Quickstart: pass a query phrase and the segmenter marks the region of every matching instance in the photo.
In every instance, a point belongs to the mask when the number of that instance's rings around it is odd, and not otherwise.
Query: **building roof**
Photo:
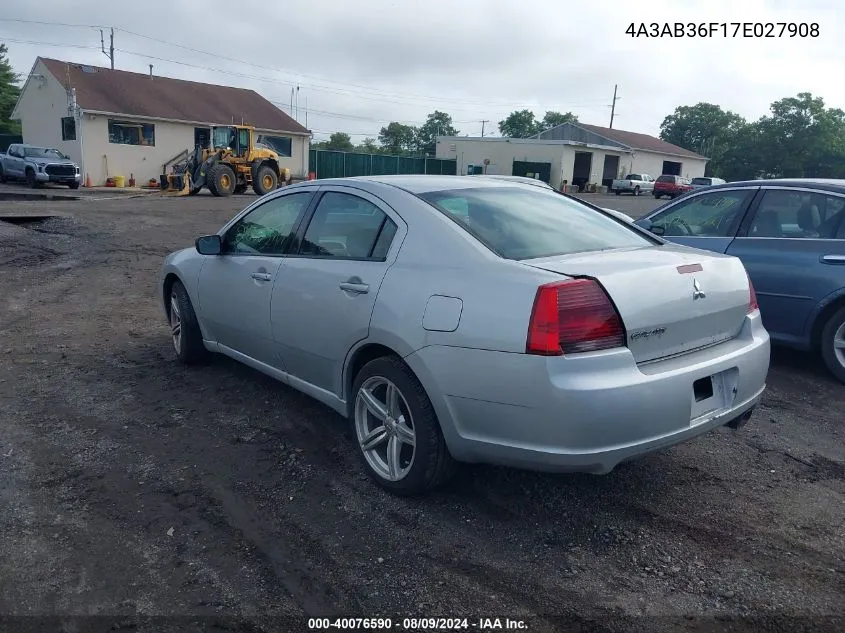
[[[183,80],[160,76],[111,69],[45,58],[39,58],[65,88],[75,88],[77,104],[82,110],[157,119],[227,125],[244,123],[260,129],[299,134],[310,134],[307,129],[253,90]]]
[[[665,154],[672,154],[707,160],[706,157],[649,135],[580,123],[573,124],[589,131],[622,144],[633,149]]]

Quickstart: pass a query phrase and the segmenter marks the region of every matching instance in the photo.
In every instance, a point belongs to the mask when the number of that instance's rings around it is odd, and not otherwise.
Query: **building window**
[[[259,135],[257,139],[257,143],[262,144],[277,152],[280,156],[287,157],[292,157],[292,138],[290,137],[281,136]]]
[[[62,141],[76,141],[76,123],[75,118],[71,116],[71,117],[61,117]]]
[[[155,126],[151,124],[138,123],[114,120],[108,120],[108,128],[109,142],[116,144],[141,145],[144,146],[155,146]]]

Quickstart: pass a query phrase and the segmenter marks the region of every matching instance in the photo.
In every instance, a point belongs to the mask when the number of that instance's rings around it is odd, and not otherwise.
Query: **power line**
[[[128,54],[235,76],[243,76],[255,80],[289,86],[299,85],[316,91],[404,105],[423,105],[413,102],[423,100],[428,101],[458,103],[469,105],[521,109],[527,106],[511,103],[458,99],[412,93],[396,93],[358,84],[333,80],[326,80],[331,84],[336,84],[337,87],[319,83],[307,85],[301,82],[275,80],[264,77],[247,75],[223,70],[122,49],[116,49]],[[218,59],[261,69],[317,81],[324,81],[313,76],[222,55],[218,52],[212,52],[192,47],[118,27],[110,27],[102,25],[84,24],[8,18],[0,18],[0,22],[9,22],[90,29],[113,28],[129,35],[175,47]],[[590,108],[601,103],[597,100],[586,100],[580,103],[564,103],[554,104],[554,108]],[[449,108],[450,111],[475,112],[473,110]]]

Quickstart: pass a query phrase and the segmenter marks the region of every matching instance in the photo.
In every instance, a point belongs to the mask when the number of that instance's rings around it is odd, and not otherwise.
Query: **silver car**
[[[218,231],[165,258],[159,290],[178,359],[188,364],[203,360],[209,351],[225,354],[316,398],[350,419],[365,469],[380,485],[398,494],[419,493],[446,481],[457,462],[484,462],[546,471],[607,473],[624,460],[693,438],[717,426],[744,424],[763,393],[769,364],[769,337],[762,325],[753,289],[739,259],[671,244],[635,226],[553,192],[489,179],[441,176],[382,176],[314,181],[289,186],[258,199]]]

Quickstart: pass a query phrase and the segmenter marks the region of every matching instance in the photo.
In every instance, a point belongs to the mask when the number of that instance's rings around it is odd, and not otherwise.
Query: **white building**
[[[587,183],[609,186],[612,180],[630,173],[645,173],[655,178],[664,174],[691,178],[703,176],[708,158],[648,135],[578,123],[566,123],[526,139],[487,137],[437,137],[436,157],[457,159],[457,174],[481,173],[538,177],[558,189],[564,182],[582,187]]]
[[[23,143],[59,149],[79,164],[84,178],[89,176],[93,186],[104,185],[107,178],[115,176],[134,177],[139,185],[164,174],[164,166],[181,153],[208,142],[209,125],[253,124],[265,143],[273,146],[280,154],[280,166],[289,168],[295,177],[307,175],[310,132],[255,91],[188,81],[78,64],[39,57],[28,76],[11,117],[22,122]]]

